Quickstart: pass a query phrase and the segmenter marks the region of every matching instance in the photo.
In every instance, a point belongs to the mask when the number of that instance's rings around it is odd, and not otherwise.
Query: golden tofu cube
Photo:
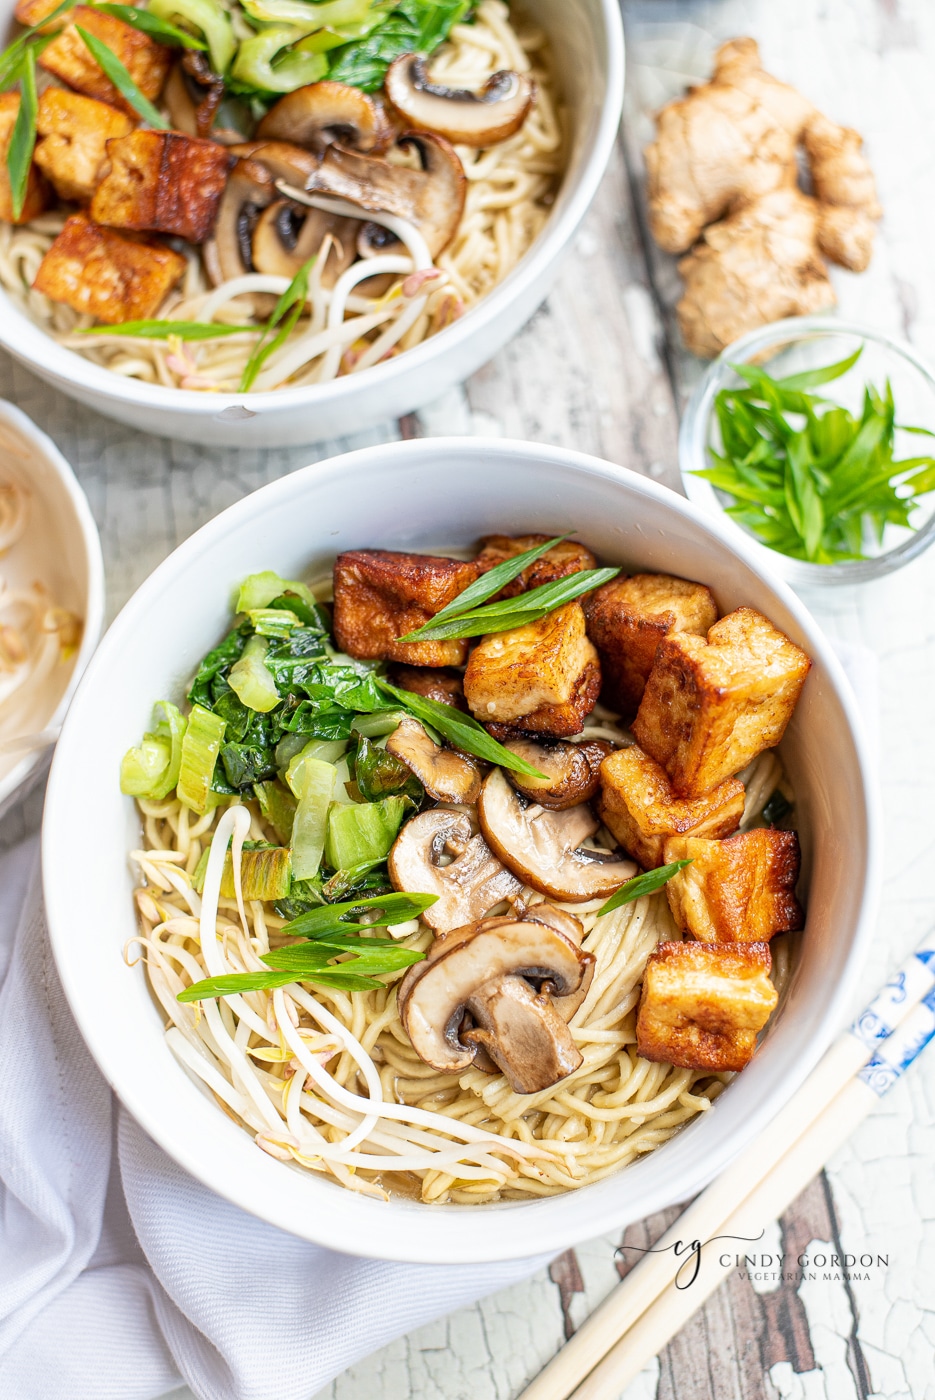
[[[706,639],[684,632],[669,633],[660,643],[632,731],[643,749],[667,770],[675,793],[688,798],[702,795],[749,764],[759,753],[780,743],[811,665],[808,656],[754,608],[740,607],[709,629]]]
[[[109,226],[140,231],[150,230],[177,235],[193,243],[202,243],[213,229],[230,162],[226,147],[176,132],[138,130],[107,143],[107,165],[92,198],[90,213],[96,222]]]
[[[671,631],[685,631],[704,636],[717,619],[717,609],[711,591],[704,585],[664,574],[637,574],[627,578],[618,578],[598,589],[584,601],[588,635],[597,647],[601,662],[603,682],[602,700],[628,722],[636,715],[660,641]]]
[[[779,997],[769,978],[771,959],[768,943],[731,943],[667,942],[659,944],[646,965],[637,1021],[637,1051],[644,1059],[710,1072],[739,1071],[747,1065],[755,1052],[757,1035],[774,1011]]]
[[[92,56],[78,31],[78,26],[101,40],[116,56],[128,71],[138,89],[152,102],[161,94],[171,62],[171,50],[122,20],[88,6],[79,6],[67,13],[70,21],[44,50],[38,60],[40,66],[73,89],[135,115],[134,109],[123,98]]]
[[[525,569],[496,595],[497,599],[515,596],[531,588],[547,584],[570,575],[595,568],[598,562],[592,552],[583,545],[571,540],[566,540],[553,547]],[[551,537],[544,534],[531,534],[515,537],[494,534],[481,539],[482,550],[475,560],[482,574],[496,566],[546,542]]]
[[[40,96],[37,117],[37,132],[43,139],[37,143],[34,159],[63,199],[85,204],[90,200],[97,183],[108,139],[126,136],[133,128],[133,122],[122,112],[102,102],[56,87],[49,87]]]
[[[666,839],[679,834],[705,835],[711,837],[726,837],[736,830],[743,815],[745,794],[743,784],[733,778],[725,781],[709,794],[690,800],[677,798],[664,770],[635,744],[616,751],[604,760],[600,768],[601,791],[598,808],[601,819],[624,849],[646,870],[665,864]]]
[[[33,287],[47,296],[108,324],[152,317],[185,270],[186,260],[181,255],[158,243],[132,240],[94,224],[82,213],[70,217],[41,263]]]
[[[340,554],[334,564],[334,629],[339,648],[360,659],[385,659],[417,666],[438,667],[463,665],[467,652],[467,641],[463,639],[401,643],[398,638],[425,625],[477,578],[476,564],[446,557],[379,550],[357,550]]]
[[[576,600],[525,626],[483,637],[471,653],[464,677],[464,694],[471,712],[481,722],[560,736],[580,733],[586,715],[593,709],[600,687],[600,671],[596,650],[586,636],[584,613]]]
[[[58,7],[60,0],[18,0],[14,10],[14,16],[18,23],[28,28],[40,26],[45,19]]]
[[[14,217],[11,185],[7,162],[8,151],[19,109],[20,99],[18,92],[0,92],[0,220],[8,223],[25,224],[42,212],[48,200],[48,187],[40,172],[32,165],[28,176],[25,195],[22,208],[18,217]]]
[[[673,916],[680,931],[704,942],[766,942],[776,934],[802,928],[803,912],[794,892],[801,864],[798,836],[792,831],[757,829],[720,841],[697,837],[675,836],[666,840],[664,851],[665,864],[687,859],[692,861],[667,882],[666,893]]]

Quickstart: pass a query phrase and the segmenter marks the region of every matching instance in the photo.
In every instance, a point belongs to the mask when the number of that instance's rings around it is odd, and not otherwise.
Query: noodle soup
[[[51,23],[62,32],[38,53],[40,83],[36,153],[17,209],[14,191],[0,209],[0,284],[17,305],[64,346],[122,376],[165,387],[207,392],[262,391],[326,383],[397,356],[444,330],[499,284],[520,261],[545,224],[564,166],[564,140],[550,51],[544,33],[498,0],[484,0],[472,10],[458,0],[437,7],[410,0],[409,9],[445,12],[449,20],[432,30],[427,69],[406,67],[401,38],[383,41],[387,58],[396,52],[395,107],[383,87],[386,62],[364,67],[358,49],[380,50],[380,26],[364,41],[342,33],[327,77],[289,87],[286,64],[299,50],[282,52],[265,78],[274,91],[246,83],[241,55],[257,38],[235,4],[229,21],[239,46],[227,77],[185,43],[203,41],[182,0],[154,7],[163,44],[114,18],[107,40],[118,56],[128,33],[149,44],[163,77],[154,81],[156,109],[136,84],[127,100],[81,49],[79,65],[57,61],[59,45],[82,45],[68,11]],[[181,200],[163,199],[155,172],[168,164],[181,186]],[[326,43],[311,3],[307,43]],[[384,27],[402,23],[393,4],[378,6]],[[11,93],[7,155],[18,97]],[[164,31],[169,13],[181,40]]]
[[[471,559],[359,549],[339,556],[331,579],[315,588],[267,572],[244,580],[232,629],[203,660],[188,691],[188,716],[163,701],[151,732],[124,758],[122,788],[136,797],[143,822],[136,900],[141,928],[127,955],[143,961],[175,1056],[266,1153],[367,1195],[463,1205],[553,1195],[600,1180],[658,1146],[710,1106],[732,1074],[743,1068],[788,976],[795,931],[801,927],[793,793],[774,750],[805,681],[809,659],[759,613],[744,606],[721,618],[704,583],[601,566],[585,544],[536,535],[487,537]],[[695,650],[701,672],[733,667],[737,682],[716,756],[708,743],[711,712],[694,724],[706,774],[690,776],[684,755],[660,753],[659,697],[671,715],[686,698],[669,684],[676,650]]]

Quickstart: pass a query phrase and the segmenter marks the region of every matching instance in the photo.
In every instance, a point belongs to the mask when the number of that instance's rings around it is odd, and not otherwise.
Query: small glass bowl
[[[935,539],[935,492],[922,497],[914,515],[915,529],[887,525],[881,549],[869,558],[824,565],[792,558],[767,547],[724,512],[728,497],[694,472],[709,466],[708,447],[719,447],[718,425],[713,410],[718,391],[742,383],[730,364],[756,362],[777,378],[832,364],[849,356],[860,344],[865,348],[858,362],[840,378],[817,390],[859,416],[866,382],[882,388],[890,378],[899,422],[935,430],[935,375],[910,347],[878,331],[825,316],[788,318],[749,333],[730,346],[707,369],[695,389],[682,420],[679,437],[679,461],[686,496],[707,511],[721,515],[724,524],[759,549],[775,571],[793,585],[804,586],[864,582],[891,573],[922,553]],[[896,459],[935,454],[935,442],[897,429],[894,451]]]

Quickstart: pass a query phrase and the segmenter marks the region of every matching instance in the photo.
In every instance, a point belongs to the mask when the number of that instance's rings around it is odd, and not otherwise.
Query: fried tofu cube
[[[711,591],[704,585],[666,574],[637,574],[627,578],[618,578],[598,589],[583,602],[589,636],[597,647],[601,662],[603,681],[602,700],[628,723],[636,715],[660,641],[671,631],[684,631],[704,636],[717,620],[717,609]]]
[[[23,26],[29,28],[40,26],[45,19],[58,7],[60,0],[18,0],[14,10],[14,18]]]
[[[665,942],[659,944],[646,965],[637,1020],[637,1050],[644,1059],[710,1072],[739,1071],[748,1064],[756,1049],[756,1038],[777,1005],[778,995],[769,978],[771,958],[767,942],[735,943]]]
[[[684,632],[669,633],[660,643],[632,731],[643,749],[667,770],[675,792],[682,797],[700,797],[749,764],[759,753],[780,743],[811,666],[808,656],[760,613],[749,607],[740,607],[710,628],[706,639]]]
[[[692,861],[667,882],[666,891],[671,912],[679,930],[701,941],[718,943],[766,942],[776,934],[802,928],[804,914],[794,892],[800,868],[800,852],[797,832],[757,829],[720,841],[697,837],[675,836],[666,840],[664,851],[665,864],[688,859]]]
[[[601,819],[624,849],[647,870],[665,864],[665,846],[668,837],[689,834],[715,838],[728,836],[737,829],[743,814],[745,794],[743,784],[733,778],[725,781],[709,794],[693,800],[680,799],[674,793],[665,771],[635,744],[616,751],[603,761],[600,772],[601,788],[598,809]]]
[[[152,317],[185,270],[186,260],[181,255],[158,243],[132,240],[94,224],[82,213],[69,218],[40,265],[33,287],[47,296],[108,324]]]
[[[63,199],[85,204],[89,202],[97,184],[108,140],[130,134],[134,124],[124,113],[105,103],[56,87],[49,87],[40,96],[37,117],[37,132],[43,139],[37,143],[34,159]]]
[[[38,215],[47,206],[48,188],[40,172],[33,166],[29,171],[23,205],[18,217],[14,217],[11,183],[7,163],[7,155],[19,109],[20,98],[17,92],[2,92],[0,96],[0,220],[8,223],[25,224]]]
[[[151,101],[159,97],[168,74],[172,51],[140,30],[102,11],[86,6],[78,6],[69,13],[70,21],[44,50],[38,60],[40,66],[73,89],[135,115],[134,111],[96,62],[78,31],[79,27],[101,40],[116,56],[128,71],[138,89]]]
[[[565,540],[554,546],[524,570],[494,597],[498,599],[515,596],[531,588],[547,584],[570,575],[595,568],[598,562],[592,552],[583,545],[571,540]],[[482,574],[499,565],[546,542],[551,537],[544,534],[531,534],[515,537],[500,535],[486,536],[480,540],[482,550],[475,560]]]
[[[340,554],[334,564],[334,629],[339,648],[360,659],[385,659],[417,666],[438,667],[463,665],[467,654],[467,640],[461,639],[400,643],[398,638],[425,625],[477,578],[476,564],[445,557],[380,550],[358,550]]]
[[[96,222],[113,227],[175,234],[195,244],[203,242],[213,229],[231,161],[225,147],[213,142],[174,132],[140,130],[107,142],[107,165],[91,201],[91,214]]]
[[[475,718],[483,722],[557,736],[579,734],[585,718],[594,707],[600,687],[600,671],[596,650],[586,636],[584,613],[576,600],[534,622],[511,630],[485,636],[470,654],[464,677],[464,695]]]

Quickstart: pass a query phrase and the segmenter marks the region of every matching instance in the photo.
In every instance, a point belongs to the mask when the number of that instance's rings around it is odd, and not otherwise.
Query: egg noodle
[[[393,216],[365,215],[396,233],[404,246],[393,254],[355,261],[332,290],[323,285],[323,274],[334,245],[330,235],[324,240],[309,282],[310,316],[301,318],[287,340],[267,361],[253,388],[263,390],[325,382],[343,373],[353,373],[414,346],[446,327],[507,276],[531,245],[545,224],[563,162],[561,126],[545,34],[531,27],[513,28],[508,7],[499,0],[481,0],[472,23],[457,25],[429,63],[432,78],[449,86],[477,88],[495,71],[509,69],[533,74],[538,96],[523,126],[514,136],[485,150],[456,146],[467,181],[466,203],[456,236],[434,265],[415,226]],[[252,332],[199,343],[76,334],[94,321],[30,288],[42,260],[64,223],[67,211],[43,214],[21,228],[0,223],[0,284],[19,306],[62,344],[114,372],[163,386],[218,392],[236,391],[257,337]],[[268,301],[285,290],[289,279],[252,273],[211,288],[200,253],[187,247],[188,266],[180,287],[170,294],[159,313],[160,318],[263,325],[263,319],[245,314],[245,293]],[[378,296],[354,294],[354,285],[378,274],[386,274],[391,285]],[[332,200],[318,200],[319,207],[361,218],[360,208]]]
[[[580,1068],[540,1094],[516,1095],[503,1076],[471,1068],[457,1076],[438,1072],[418,1059],[398,1018],[396,991],[403,973],[387,976],[385,990],[349,994],[306,983],[186,1005],[176,1001],[177,992],[206,976],[265,969],[259,956],[282,943],[283,920],[262,903],[218,898],[221,863],[231,835],[235,871],[242,841],[271,839],[255,803],[231,802],[197,818],[175,798],[140,802],[145,846],[132,854],[146,882],[136,893],[141,933],[127,948],[128,960],[142,953],[153,992],[167,1019],[167,1041],[183,1064],[269,1154],[381,1199],[392,1193],[431,1202],[467,1204],[552,1195],[595,1182],[663,1143],[692,1118],[707,1110],[730,1077],[647,1061],[636,1050],[636,1015],[645,963],[659,941],[679,938],[663,890],[597,918],[603,900],[559,905],[582,921],[585,948],[597,961],[588,995],[568,1024],[583,1061]],[[778,758],[766,752],[742,775],[748,795],[741,830],[760,823],[760,809],[777,786],[788,791]],[[633,740],[600,708],[579,738],[605,737],[623,745]],[[403,946],[427,951],[435,935],[423,921],[391,929]],[[788,975],[792,945],[782,936],[774,940],[773,977],[781,989]],[[202,899],[191,888],[191,876],[215,834]],[[522,899],[532,911],[544,896],[527,888]]]

